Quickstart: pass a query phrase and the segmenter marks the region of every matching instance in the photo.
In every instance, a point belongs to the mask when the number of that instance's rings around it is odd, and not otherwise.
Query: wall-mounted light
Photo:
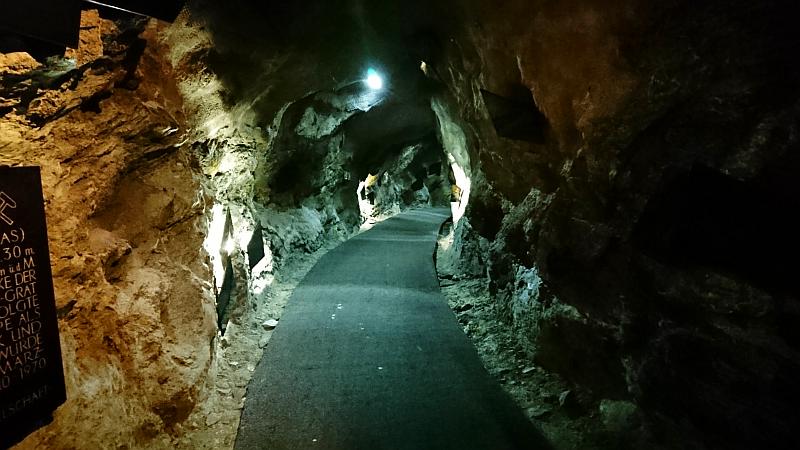
[[[367,76],[364,82],[370,89],[374,90],[378,90],[382,89],[383,85],[383,79],[377,71],[373,68],[369,68],[367,72]]]
[[[228,238],[223,245],[222,250],[229,256],[233,253],[236,247],[236,243],[233,238]]]

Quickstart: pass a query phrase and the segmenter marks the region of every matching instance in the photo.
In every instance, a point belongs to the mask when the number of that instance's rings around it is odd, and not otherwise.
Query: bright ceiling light
[[[226,254],[230,256],[234,251],[236,246],[236,242],[231,238],[228,238],[224,244],[223,245],[223,250]]]
[[[383,86],[383,80],[381,76],[374,69],[370,68],[367,72],[367,77],[364,81],[370,89],[376,90],[380,90]]]

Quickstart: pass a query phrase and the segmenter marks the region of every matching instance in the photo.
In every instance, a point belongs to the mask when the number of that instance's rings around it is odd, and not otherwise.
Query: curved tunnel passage
[[[417,207],[451,206],[452,220],[437,239],[436,269],[442,296],[429,304],[456,314],[445,339],[467,336],[490,374],[523,412],[493,424],[464,425],[471,407],[445,412],[433,406],[407,420],[436,443],[431,423],[461,429],[459,437],[503,441],[491,431],[526,418],[553,448],[685,448],[708,449],[794,448],[800,392],[792,381],[800,374],[799,303],[795,286],[797,171],[800,71],[796,2],[591,0],[585,2],[412,0],[402,1],[164,1],[155,6],[120,0],[106,2],[35,0],[3,6],[0,18],[0,166],[39,166],[46,207],[56,311],[68,397],[49,423],[23,440],[19,448],[233,448],[250,379],[270,368],[269,356],[255,369],[262,353],[280,352],[300,302],[288,298],[317,260],[339,274],[327,255],[393,227],[391,217]],[[23,389],[9,347],[0,347],[0,433],[12,426],[6,421],[42,391]],[[375,257],[398,255],[416,245],[397,233]],[[445,369],[478,368],[473,354],[462,347]],[[381,392],[398,413],[420,399]],[[13,269],[2,258],[13,234],[0,228],[0,273]],[[446,391],[438,381],[409,386],[432,396]],[[14,322],[2,323],[0,343],[14,343]],[[492,394],[479,407],[489,409],[505,403]],[[337,351],[322,341],[318,349],[335,360]],[[267,413],[279,414],[304,403],[301,399]],[[362,346],[348,354],[379,357]],[[371,436],[367,420],[359,423],[360,436]],[[389,323],[383,328],[401,333],[409,329]],[[15,204],[2,196],[4,215]],[[2,434],[3,444],[19,437]]]
[[[295,290],[248,388],[236,445],[236,449],[291,449],[308,447],[334,449],[459,449],[468,448],[515,449],[550,448],[485,370],[476,353],[440,294],[431,257],[440,225],[450,214],[446,209],[415,209],[396,216],[345,242],[321,258]]]

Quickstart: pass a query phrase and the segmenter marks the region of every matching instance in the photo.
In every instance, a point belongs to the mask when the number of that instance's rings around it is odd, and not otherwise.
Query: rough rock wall
[[[0,57],[0,98],[0,165],[41,165],[44,188],[68,400],[56,413],[54,422],[23,441],[18,448],[101,448],[113,444],[122,447],[169,447],[172,437],[181,433],[183,422],[195,405],[211,363],[210,345],[215,333],[211,278],[203,247],[208,202],[183,141],[187,131],[180,96],[170,64],[163,57],[168,51],[158,39],[161,26],[154,22],[110,23],[93,16],[86,28],[103,29],[103,47],[80,51],[82,65],[62,59],[43,65],[18,54]]]
[[[443,154],[438,143],[429,141],[406,147],[401,152],[398,158],[387,161],[380,169],[379,178],[374,189],[374,215],[382,217],[387,217],[398,213],[402,210],[415,206],[447,205],[448,200],[449,186],[446,166],[442,164]]]
[[[345,59],[352,38],[337,32],[333,23],[307,34],[334,33],[336,38],[321,49],[298,37],[298,42],[287,41],[288,37],[301,32],[293,22],[309,20],[304,14],[275,24],[275,29],[254,29],[252,38],[242,42],[240,27],[278,21],[280,14],[295,14],[295,7],[287,6],[273,11],[245,4],[239,5],[243,11],[252,9],[250,17],[238,17],[239,12],[205,2],[193,2],[170,30],[167,40],[172,44],[171,62],[178,68],[188,116],[196,126],[190,140],[218,204],[226,208],[236,205],[232,220],[235,228],[252,230],[259,225],[265,232],[265,243],[279,268],[282,261],[297,253],[312,252],[328,241],[340,241],[356,231],[361,222],[356,192],[360,181],[370,172],[381,174],[383,208],[391,212],[419,201],[405,192],[429,188],[436,201],[443,201],[442,172],[436,164],[441,151],[424,133],[433,131],[433,121],[406,119],[418,111],[386,97],[386,92],[370,92],[361,81],[362,71],[352,67],[362,62]],[[321,12],[309,10],[309,18]]]
[[[455,272],[475,274],[487,269],[498,318],[512,325],[534,362],[565,377],[576,386],[585,414],[596,412],[601,399],[631,399],[641,407],[646,427],[643,439],[669,447],[748,448],[789,448],[795,440],[791,431],[800,421],[794,407],[800,398],[794,379],[800,372],[800,342],[789,324],[798,319],[798,292],[787,274],[798,245],[795,219],[789,211],[798,207],[798,188],[790,174],[798,169],[798,32],[789,18],[797,9],[791,2],[649,2],[630,1],[474,3],[464,26],[443,44],[442,57],[428,61],[430,75],[448,86],[441,99],[452,107],[451,119],[467,137],[473,185],[464,236],[473,230],[490,242],[487,252]],[[535,132],[521,136],[511,118],[525,116]],[[481,248],[480,239],[467,239],[474,248]]]
[[[348,237],[361,223],[355,190],[365,170],[378,170],[381,179],[373,193],[383,215],[413,204],[445,201],[446,185],[439,146],[432,138],[433,113],[390,103],[376,118],[365,114],[377,101],[358,83],[342,83],[317,69],[331,54],[303,52],[274,40],[242,41],[238,22],[208,5],[216,13],[208,15],[199,1],[192,4],[173,25],[101,20],[95,12],[84,12],[80,48],[42,65],[23,54],[0,55],[0,164],[43,166],[69,401],[56,414],[56,421],[22,443],[21,448],[48,447],[83,448],[115,445],[136,448],[196,448],[200,445],[231,445],[244,389],[260,350],[269,341],[261,325],[264,316],[278,318],[280,306],[266,302],[284,296],[292,275],[280,272],[294,260]],[[347,64],[332,64],[332,73],[354,73]],[[231,289],[225,286],[227,262],[235,280]],[[259,246],[265,258],[253,260]],[[360,121],[346,128],[355,115]]]

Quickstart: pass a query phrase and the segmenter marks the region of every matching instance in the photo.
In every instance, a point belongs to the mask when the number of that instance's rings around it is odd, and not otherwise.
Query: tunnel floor
[[[439,227],[450,216],[447,209],[416,209],[394,217],[347,241],[324,256],[296,288],[248,388],[235,449],[531,449],[550,448],[519,409],[485,370],[476,352],[441,295],[432,257]]]

